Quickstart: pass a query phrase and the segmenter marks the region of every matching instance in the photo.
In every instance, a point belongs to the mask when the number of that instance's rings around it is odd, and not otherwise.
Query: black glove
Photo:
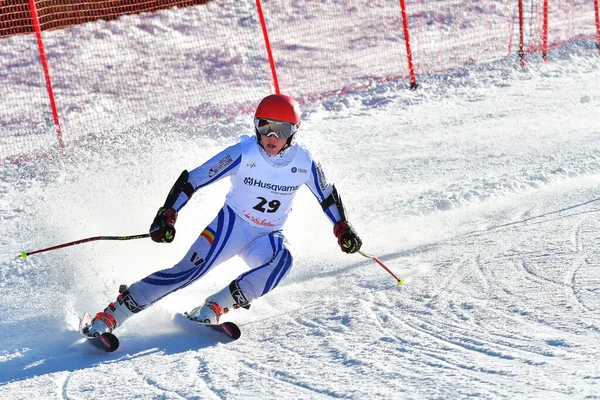
[[[338,243],[342,251],[349,254],[354,253],[360,250],[362,243],[361,239],[359,237],[350,225],[345,221],[340,221],[335,224],[333,229],[334,233],[338,239]]]
[[[150,228],[150,234],[153,241],[158,242],[171,243],[174,239],[176,231],[174,226],[177,219],[178,213],[173,209],[160,208]]]

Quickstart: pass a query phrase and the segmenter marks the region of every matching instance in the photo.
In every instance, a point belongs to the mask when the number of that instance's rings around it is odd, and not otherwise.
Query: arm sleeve
[[[316,162],[313,160],[308,180],[306,184],[317,199],[320,204],[327,198],[332,195],[333,189],[333,185],[327,182],[326,178],[320,163]],[[342,220],[338,207],[335,203],[332,204],[323,210],[328,219],[334,224]]]
[[[241,145],[238,143],[229,147],[217,154],[201,165],[189,172],[188,182],[193,189],[194,193],[201,188],[228,176],[234,175],[238,170],[242,156],[241,151]],[[178,212],[186,205],[190,197],[185,192],[181,192],[176,200],[174,204],[174,209]]]

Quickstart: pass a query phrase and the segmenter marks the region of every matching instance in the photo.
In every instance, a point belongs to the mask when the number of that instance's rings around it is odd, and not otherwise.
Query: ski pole
[[[92,237],[62,244],[47,248],[29,252],[21,251],[21,258],[25,259],[27,256],[39,253],[62,248],[83,243],[100,240],[128,240],[145,238],[150,237],[150,232],[145,234],[134,235],[128,236],[100,236]]]
[[[403,285],[404,283],[404,278],[399,278],[387,267],[376,257],[372,255],[359,250],[358,253],[367,258],[369,258],[373,260],[379,264],[382,267],[391,275],[396,279],[396,283],[399,285]]]

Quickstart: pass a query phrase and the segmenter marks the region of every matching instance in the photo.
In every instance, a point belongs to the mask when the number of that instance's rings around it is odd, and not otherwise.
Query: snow
[[[302,399],[341,398],[366,399],[585,399],[600,398],[600,138],[600,63],[592,42],[574,42],[550,52],[547,64],[533,57],[522,71],[516,57],[418,78],[421,86],[417,91],[406,90],[406,82],[393,82],[302,105],[305,115],[299,141],[311,149],[344,199],[349,218],[364,241],[364,250],[379,257],[394,273],[407,279],[404,286],[396,285],[393,278],[370,258],[340,253],[327,220],[307,188],[298,195],[285,234],[294,247],[295,267],[275,291],[253,302],[251,309],[231,312],[224,317],[241,325],[242,339],[226,344],[182,328],[171,320],[176,313],[190,310],[246,269],[239,258],[224,263],[195,284],[168,297],[117,329],[122,345],[115,353],[102,353],[84,343],[76,329],[83,312],[97,312],[117,296],[117,287],[177,262],[222,205],[228,185],[223,181],[198,192],[179,216],[176,241],[168,246],[144,240],[121,242],[97,241],[19,259],[19,253],[91,236],[144,234],[180,170],[193,168],[252,128],[250,116],[205,127],[169,120],[111,127],[113,135],[100,145],[72,146],[68,157],[2,167],[0,210],[0,399],[54,398],[227,399],[255,398]]]

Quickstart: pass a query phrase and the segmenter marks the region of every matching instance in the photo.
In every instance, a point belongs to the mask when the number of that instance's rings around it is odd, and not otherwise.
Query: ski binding
[[[104,333],[98,336],[90,336],[86,335],[85,330],[87,326],[91,325],[92,321],[92,317],[86,312],[80,321],[80,325],[79,330],[81,334],[85,337],[87,342],[94,346],[107,352],[112,352],[118,349],[119,345],[119,340],[114,334],[110,333]]]

